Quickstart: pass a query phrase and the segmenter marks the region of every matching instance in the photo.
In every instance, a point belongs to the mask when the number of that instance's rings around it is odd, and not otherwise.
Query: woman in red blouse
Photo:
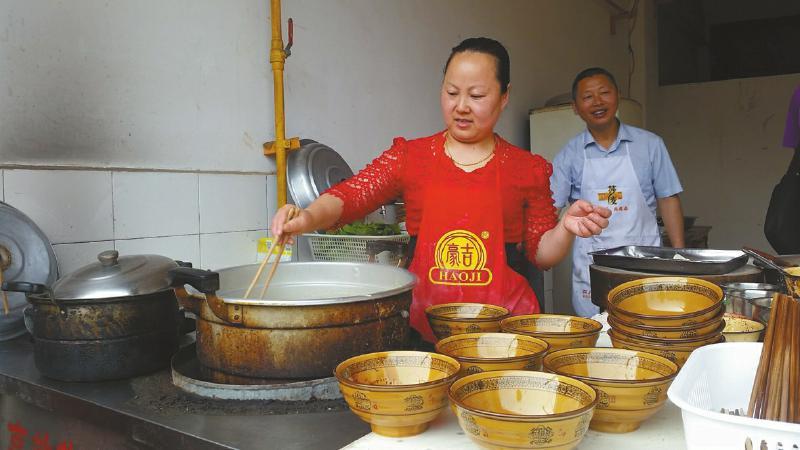
[[[609,210],[583,201],[574,202],[559,222],[548,185],[552,167],[546,160],[510,144],[494,133],[494,127],[509,99],[510,71],[508,53],[499,42],[486,38],[470,38],[455,47],[447,61],[441,92],[441,106],[446,129],[432,136],[410,140],[396,137],[392,147],[353,177],[329,189],[294,219],[284,224],[290,206],[279,209],[272,223],[273,235],[281,238],[349,223],[366,215],[380,206],[400,197],[405,201],[407,230],[412,237],[412,262],[410,268],[419,278],[411,308],[411,324],[428,342],[434,339],[424,314],[425,307],[434,304],[452,302],[476,302],[503,305],[516,315],[539,312],[538,302],[528,283],[513,267],[519,267],[520,249],[540,268],[548,268],[558,263],[570,249],[574,235],[585,237],[600,233],[608,224]]]

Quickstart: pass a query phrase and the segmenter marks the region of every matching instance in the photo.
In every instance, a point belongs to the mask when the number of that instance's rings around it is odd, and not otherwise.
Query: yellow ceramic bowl
[[[500,321],[510,315],[509,311],[503,307],[494,305],[477,303],[444,303],[446,304],[433,305],[426,308],[425,312],[432,330],[437,339],[443,339],[452,335],[469,333],[500,332]]]
[[[765,325],[756,321],[734,316],[724,315],[725,326],[723,332],[726,342],[757,342],[765,328]]]
[[[540,372],[510,370],[478,373],[466,376],[454,382],[449,389],[451,406],[462,428],[471,439],[482,447],[493,449],[573,449],[580,443],[589,425],[597,400],[596,391],[584,382],[562,375]]]
[[[352,357],[339,364],[334,371],[341,391],[350,409],[363,420],[369,423],[373,432],[386,436],[395,437],[412,436],[423,432],[447,405],[447,389],[459,372],[459,363],[450,357],[434,353],[410,351],[390,351],[373,353]]]
[[[800,298],[800,267],[791,267],[783,269],[789,275],[784,277],[786,281],[787,287],[790,294],[797,298]]]
[[[675,345],[650,343],[630,339],[619,334],[612,329],[608,331],[608,335],[612,343],[613,347],[646,352],[655,354],[663,357],[677,364],[679,368],[683,366],[693,350],[703,345],[695,347],[680,347]],[[720,335],[719,340],[711,343],[722,342],[725,338]]]
[[[501,321],[501,329],[505,332],[532,336],[546,341],[550,346],[550,352],[565,348],[590,347],[595,346],[603,325],[594,320],[575,316],[544,314],[534,314],[532,315],[523,315],[510,317]]]
[[[548,354],[544,360],[544,366],[547,371],[575,378],[589,384],[597,390],[598,402],[589,428],[604,432],[621,433],[634,431],[646,420],[655,414],[663,405],[667,398],[667,390],[678,372],[678,366],[673,362],[660,356],[645,352],[614,348],[581,348],[562,350]]]
[[[617,328],[612,327],[613,330],[619,334],[622,338],[636,342],[647,343],[651,343],[663,345],[672,345],[680,347],[691,347],[695,348],[704,345],[717,342],[725,326],[725,321],[720,321],[714,332],[699,337],[683,338],[660,338],[643,335],[633,335]]]
[[[435,346],[436,352],[450,356],[457,360],[461,365],[460,376],[488,371],[505,370],[541,370],[543,357],[550,346],[543,340],[523,335],[504,333],[470,333],[451,336],[439,341]]]
[[[723,292],[717,285],[701,279],[682,277],[654,277],[635,280],[621,284],[609,292],[607,306],[615,314],[617,319],[629,325],[643,325],[651,327],[676,327],[689,326],[709,321],[719,314],[722,307]]]
[[[643,325],[631,325],[619,320],[613,312],[609,311],[608,318],[608,322],[611,327],[619,330],[631,335],[638,336],[666,339],[671,339],[700,338],[717,332],[723,320],[724,311],[720,310],[718,316],[707,322],[700,323],[693,325],[677,327],[651,327]]]

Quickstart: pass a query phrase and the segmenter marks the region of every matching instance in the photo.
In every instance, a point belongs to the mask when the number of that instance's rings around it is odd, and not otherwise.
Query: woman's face
[[[466,51],[453,56],[445,74],[441,92],[441,105],[444,121],[450,135],[458,141],[466,143],[477,143],[492,137],[495,124],[508,101],[508,92],[501,94],[500,84],[496,76],[496,61],[493,56],[483,53]]]

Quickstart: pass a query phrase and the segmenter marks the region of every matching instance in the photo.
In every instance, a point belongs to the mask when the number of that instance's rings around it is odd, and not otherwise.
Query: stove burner
[[[190,345],[179,350],[172,358],[172,383],[183,391],[202,397],[215,399],[234,400],[263,400],[296,401],[331,400],[343,398],[336,379],[332,377],[308,380],[284,380],[251,378],[228,374],[206,367],[202,366],[196,356],[196,345]]]

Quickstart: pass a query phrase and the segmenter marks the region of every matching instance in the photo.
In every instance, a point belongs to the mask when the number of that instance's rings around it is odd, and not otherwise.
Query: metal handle
[[[97,258],[103,266],[110,266],[118,264],[119,251],[115,250],[107,250],[98,254]]]
[[[206,302],[214,315],[224,322],[241,325],[243,317],[241,306],[235,304],[230,306],[215,294],[220,286],[218,272],[185,267],[170,269],[169,273],[172,280],[171,284],[181,305],[198,315],[201,315],[199,306],[192,296],[188,294],[184,286],[188,284],[204,294]]]
[[[21,292],[30,295],[39,295],[48,292],[48,290],[46,286],[42,284],[26,282],[22,281],[10,281],[8,282],[3,282],[0,288],[4,291]]]
[[[774,269],[782,273],[786,273],[783,269],[774,259],[771,255],[765,253],[755,249],[747,247],[743,247],[742,251],[751,256],[758,261],[769,267]]]
[[[791,267],[795,265],[781,258],[759,250],[749,247],[743,247],[742,250],[746,253],[758,259],[763,262],[769,261],[769,263],[773,263],[773,267],[783,270],[783,267]]]
[[[40,296],[50,301],[53,305],[57,307],[62,314],[66,314],[67,312],[65,308],[56,300],[51,289],[44,284],[19,281],[15,281],[11,282],[3,282],[0,286],[0,291],[19,292],[26,294],[26,300],[30,296]]]
[[[285,58],[287,58],[292,55],[291,54],[291,48],[293,45],[293,19],[289,17],[288,22],[288,43],[285,48],[284,50],[285,54]]]

